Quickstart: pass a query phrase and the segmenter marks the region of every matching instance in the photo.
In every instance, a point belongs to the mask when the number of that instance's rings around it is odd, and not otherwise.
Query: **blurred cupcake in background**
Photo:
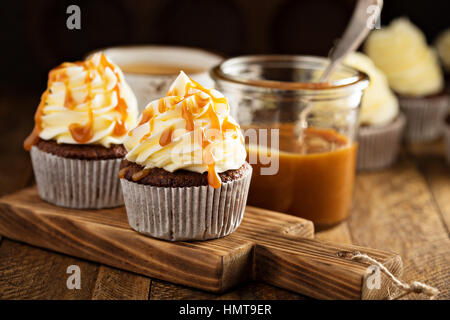
[[[448,98],[445,92],[443,75],[437,55],[434,50],[427,45],[425,37],[421,31],[406,18],[398,18],[388,26],[372,32],[369,36],[365,44],[364,50],[378,68],[382,70],[386,76],[391,87],[398,97],[401,110],[405,113],[407,120],[406,139],[411,142],[424,142],[431,141],[439,137],[442,132],[442,121],[445,114],[448,102]]]
[[[450,28],[440,33],[435,42],[435,44],[439,57],[441,60],[442,65],[443,65],[447,75],[450,75]]]
[[[357,166],[358,170],[382,169],[390,166],[396,160],[401,142],[402,136],[406,121],[404,115],[399,112],[399,107],[397,98],[390,89],[386,77],[381,70],[376,67],[369,57],[359,52],[354,52],[347,57],[344,63],[369,75],[370,79],[370,83],[364,93],[361,104],[360,121],[361,125],[358,134],[358,149]]]
[[[444,66],[446,82],[447,82],[446,88],[447,92],[450,92],[450,28],[440,33],[435,42],[436,47],[442,64]],[[450,113],[447,112],[447,115],[444,122],[444,133],[445,139],[446,155],[447,163],[450,164]]]

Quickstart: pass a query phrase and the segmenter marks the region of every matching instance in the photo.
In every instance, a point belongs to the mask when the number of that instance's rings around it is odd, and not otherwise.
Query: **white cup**
[[[105,54],[116,64],[120,67],[131,65],[139,65],[143,64],[167,66],[180,66],[192,70],[204,70],[198,73],[188,74],[188,75],[205,87],[213,87],[214,83],[209,76],[209,69],[219,64],[223,59],[221,56],[201,49],[185,47],[148,45],[140,46],[123,46],[106,48],[98,51],[102,51]],[[124,74],[127,82],[135,94],[138,102],[139,109],[141,112],[148,103],[164,96],[177,75],[175,74],[148,74],[127,72],[125,67]]]

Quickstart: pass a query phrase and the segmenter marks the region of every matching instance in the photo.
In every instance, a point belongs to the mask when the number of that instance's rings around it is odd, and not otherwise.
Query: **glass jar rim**
[[[283,81],[275,80],[262,80],[249,78],[231,74],[225,70],[235,67],[244,66],[249,64],[273,62],[290,63],[297,65],[308,63],[314,64],[324,70],[330,61],[328,58],[315,56],[299,55],[246,55],[228,59],[224,61],[210,70],[210,75],[214,81],[223,81],[251,88],[270,89],[279,91],[304,92],[309,92],[343,90],[348,89],[363,90],[369,85],[369,76],[365,73],[342,63],[337,69],[353,73],[352,76],[330,82],[323,83]]]

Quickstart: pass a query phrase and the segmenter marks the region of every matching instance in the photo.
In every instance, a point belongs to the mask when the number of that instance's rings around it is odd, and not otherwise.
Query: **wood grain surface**
[[[332,229],[315,233],[318,239],[357,244],[400,253],[404,259],[404,272],[402,278],[408,280],[419,280],[436,285],[441,292],[439,299],[450,299],[448,260],[450,253],[449,233],[450,219],[450,170],[444,159],[442,140],[430,145],[406,146],[399,161],[392,169],[366,173],[357,174],[354,204],[349,220]],[[249,282],[223,294],[214,294],[123,271],[43,249],[38,248],[0,237],[0,299],[9,299],[180,299],[306,299],[304,296],[259,282]],[[32,127],[34,111],[39,100],[39,93],[6,91],[1,90],[0,98],[0,195],[11,193],[33,183],[32,172],[28,154],[21,149],[22,141]],[[79,265],[82,270],[82,290],[68,290],[66,286],[67,275],[66,268],[71,264]],[[404,187],[400,183],[411,183],[413,187]],[[406,298],[426,298],[412,295]]]
[[[368,292],[365,283],[368,265],[346,258],[347,254],[358,252],[365,253],[380,261],[396,275],[400,275],[402,270],[401,258],[395,254],[352,245],[314,240],[313,224],[309,221],[292,216],[247,206],[242,225],[232,234],[223,238],[209,241],[181,242],[162,241],[139,234],[129,227],[124,207],[100,210],[81,210],[61,208],[42,201],[38,195],[36,187],[31,187],[0,198],[0,233],[8,238],[137,273],[171,282],[214,292],[223,292],[250,280],[259,280],[315,298],[327,299],[349,299],[386,298],[389,284],[383,286],[384,290],[375,289]],[[99,281],[102,281],[104,269],[99,271]]]

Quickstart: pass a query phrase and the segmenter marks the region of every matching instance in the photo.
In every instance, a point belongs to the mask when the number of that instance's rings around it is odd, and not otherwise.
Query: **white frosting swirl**
[[[370,80],[370,84],[365,90],[361,102],[360,121],[362,124],[373,125],[383,125],[388,123],[395,119],[399,112],[398,100],[390,89],[386,77],[381,70],[376,67],[370,59],[369,57],[359,52],[353,52],[345,59],[344,63],[369,75]]]
[[[181,169],[202,173],[208,171],[208,181],[211,174],[239,168],[244,164],[246,157],[243,137],[239,126],[231,116],[227,99],[217,90],[204,88],[180,71],[180,74],[171,86],[166,96],[147,105],[141,116],[139,125],[130,132],[124,144],[128,152],[126,159],[139,164],[147,168],[162,168],[170,172]]]
[[[379,30],[374,30],[369,36],[365,44],[365,51],[375,64],[379,68],[385,73],[392,89],[397,93],[407,96],[424,96],[437,93],[442,90],[444,85],[442,72],[435,52],[427,45],[425,37],[421,31],[406,18],[400,18],[393,21],[390,25]]]
[[[41,104],[36,115],[36,125],[39,137],[45,140],[53,139],[59,143],[76,144],[100,144],[108,148],[112,144],[122,144],[129,129],[136,125],[138,110],[136,99],[133,93],[125,81],[121,70],[105,56],[99,53],[94,55],[86,61],[74,63],[64,63],[50,72],[48,86],[41,99]]]

